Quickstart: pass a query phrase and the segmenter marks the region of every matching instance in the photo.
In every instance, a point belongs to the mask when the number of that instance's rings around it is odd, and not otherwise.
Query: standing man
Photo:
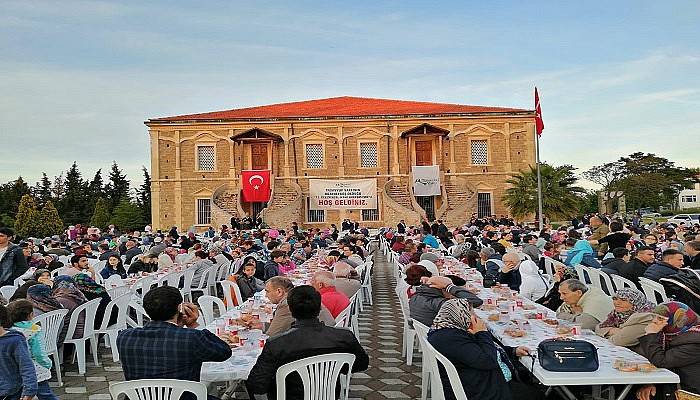
[[[0,228],[0,286],[13,285],[15,279],[23,275],[28,269],[27,260],[24,255],[21,248],[10,241],[14,235],[14,231],[12,229],[3,227],[4,228]]]
[[[401,219],[397,226],[397,233],[400,234],[404,235],[406,232],[406,225],[403,219]]]
[[[598,216],[594,216],[590,218],[590,225],[592,233],[588,238],[589,241],[597,241],[608,235],[610,231],[609,227],[603,223],[602,219]],[[598,244],[592,245],[593,250],[597,252],[597,255],[601,257],[607,253],[608,247],[607,243]]]

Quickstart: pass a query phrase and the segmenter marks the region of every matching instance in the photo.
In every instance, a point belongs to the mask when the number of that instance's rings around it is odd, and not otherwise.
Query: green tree
[[[62,218],[67,224],[72,225],[79,223],[83,223],[88,219],[87,214],[90,210],[86,210],[86,192],[85,184],[76,162],[74,162],[66,174],[65,185],[65,191],[63,197],[59,202],[59,211]]]
[[[149,173],[145,166],[143,166],[142,169],[144,177],[144,180],[137,192],[137,203],[142,213],[144,220],[144,224],[150,224],[151,218],[151,178]]]
[[[38,184],[37,189],[35,196],[39,205],[44,206],[47,202],[52,201],[53,196],[52,195],[52,191],[51,182],[45,172],[43,172],[41,180]]]
[[[99,198],[96,202],[93,215],[90,221],[90,225],[101,229],[105,229],[109,225],[110,221],[110,216],[107,203],[103,198]]]
[[[113,212],[111,222],[113,224],[122,231],[130,231],[141,228],[143,221],[143,216],[140,209],[137,204],[133,203],[127,198],[123,198],[118,203]]]
[[[50,200],[48,200],[42,209],[39,215],[39,221],[38,232],[40,236],[47,237],[60,234],[62,233],[64,227],[59,215],[58,211]]]
[[[29,194],[25,194],[21,199],[19,204],[18,211],[15,218],[14,227],[16,234],[24,238],[37,235],[40,221],[39,220],[39,213],[37,210],[35,201]]]
[[[551,220],[564,220],[578,214],[581,198],[586,191],[580,187],[575,186],[577,179],[574,173],[575,168],[569,165],[554,167],[542,162],[540,166],[541,172],[543,207],[544,216]],[[522,171],[506,181],[510,186],[505,192],[503,203],[510,209],[511,215],[518,219],[524,219],[531,215],[536,214],[538,209],[537,188],[537,168],[533,166],[528,170]]]
[[[638,209],[644,207],[651,207],[657,209],[662,206],[675,206],[681,190],[691,187],[696,178],[696,172],[691,169],[675,166],[675,163],[665,158],[649,153],[637,152],[616,161],[593,167],[582,174],[587,179],[602,186],[605,192],[618,192],[624,195],[628,209]],[[611,198],[608,208],[612,203],[616,198]]]
[[[87,186],[86,192],[87,202],[87,206],[86,206],[90,213],[94,214],[94,210],[97,202],[99,198],[104,198],[104,194],[103,181],[101,173],[101,169],[98,169],[93,178]]]
[[[31,194],[30,188],[20,175],[16,180],[5,184],[0,187],[0,212],[5,213],[11,216],[16,214],[18,211],[18,206],[22,197],[27,194]]]
[[[129,182],[122,170],[120,170],[116,162],[113,162],[109,175],[109,182],[104,189],[105,196],[109,203],[109,210],[114,214],[114,209],[121,200],[122,199],[129,199]]]

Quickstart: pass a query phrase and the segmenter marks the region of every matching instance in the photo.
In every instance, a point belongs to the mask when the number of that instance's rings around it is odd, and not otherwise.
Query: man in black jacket
[[[14,235],[14,231],[9,228],[0,228],[0,286],[14,285],[14,280],[24,274],[28,269],[27,260],[23,253],[21,248],[10,241]]]
[[[668,277],[676,274],[680,268],[683,268],[684,259],[683,258],[683,253],[674,249],[667,249],[662,254],[662,259],[649,267],[644,273],[643,277],[658,282],[660,278]]]
[[[613,248],[612,251],[613,257],[611,258],[605,259],[601,262],[602,266],[601,270],[610,275],[620,275],[620,268],[624,268],[624,266],[629,260],[629,251],[623,247]]]
[[[688,267],[696,270],[700,270],[700,241],[696,240],[692,241],[685,242],[685,252],[688,257],[690,262]]]
[[[639,247],[636,253],[635,258],[625,264],[618,267],[619,275],[635,283],[639,288],[639,277],[643,276],[649,266],[655,262],[655,250],[649,246]]]
[[[356,358],[351,371],[356,372],[367,370],[369,359],[367,354],[350,330],[326,326],[317,319],[321,309],[321,296],[313,287],[306,285],[296,287],[290,291],[287,297],[287,302],[291,313],[295,320],[291,329],[284,333],[268,340],[248,377],[247,384],[249,391],[254,394],[267,394],[269,400],[276,399],[276,373],[278,368],[290,362],[313,356],[334,353],[347,353],[354,354]],[[286,400],[304,399],[303,385],[299,376],[295,373],[288,376],[286,380]]]

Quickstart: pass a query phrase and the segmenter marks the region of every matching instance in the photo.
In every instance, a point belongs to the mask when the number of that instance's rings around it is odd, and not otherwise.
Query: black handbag
[[[590,372],[598,370],[599,366],[599,361],[596,347],[589,342],[581,340],[553,339],[548,339],[541,342],[538,346],[538,357],[541,367],[546,370],[554,372]]]

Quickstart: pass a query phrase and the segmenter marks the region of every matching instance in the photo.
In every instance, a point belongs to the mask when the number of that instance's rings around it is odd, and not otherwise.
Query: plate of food
[[[544,319],[543,322],[548,325],[553,326],[557,326],[559,325],[559,321],[555,319]]]
[[[487,311],[492,311],[496,310],[496,306],[493,304],[484,304],[480,307],[484,310]]]
[[[488,320],[491,321],[499,321],[500,319],[500,314],[496,313],[488,315]]]
[[[559,335],[564,335],[564,336],[573,334],[572,333],[572,327],[564,326],[559,326],[558,328],[557,326],[556,333]]]
[[[535,310],[537,307],[535,305],[531,304],[524,304],[522,308],[525,310]]]
[[[505,333],[512,337],[522,337],[526,335],[526,332],[522,329],[515,327],[509,327],[504,330],[504,334]]]

